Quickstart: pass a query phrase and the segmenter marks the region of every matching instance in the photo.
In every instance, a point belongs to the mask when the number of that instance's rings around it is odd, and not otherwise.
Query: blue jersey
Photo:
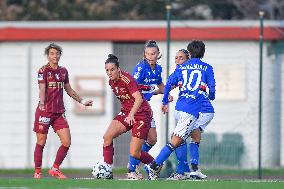
[[[145,59],[141,61],[135,66],[133,73],[133,76],[136,80],[138,84],[148,86],[152,89],[148,90],[143,90],[141,91],[147,101],[151,101],[150,100],[153,95],[153,91],[154,91],[156,86],[161,84],[162,82],[162,75],[161,77],[162,72],[162,68],[160,65],[156,64],[155,69],[152,69],[148,63]]]
[[[182,111],[193,115],[196,117],[198,117],[199,112],[203,112],[205,111],[210,112],[214,112],[213,107],[207,97],[201,89],[201,86],[205,86],[209,88],[208,98],[211,100],[215,100],[215,83],[214,74],[212,66],[204,62],[197,58],[193,58],[178,66],[174,72],[170,75],[165,86],[163,100],[163,104],[167,104],[169,102],[168,99],[169,93],[173,85],[179,87],[179,96],[176,105],[175,109],[178,111]],[[203,107],[204,104],[207,107]]]

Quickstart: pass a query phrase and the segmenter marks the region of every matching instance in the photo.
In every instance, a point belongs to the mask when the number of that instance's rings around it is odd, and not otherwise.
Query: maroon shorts
[[[65,116],[65,113],[56,113],[44,112],[37,108],[35,114],[35,118],[33,131],[37,133],[47,134],[49,129],[50,124],[53,128],[54,132],[64,128],[69,128],[69,126]]]
[[[150,111],[144,111],[146,112],[136,113],[134,117],[134,118],[136,122],[132,125],[130,125],[126,122],[125,121],[126,116],[127,118],[128,112],[126,113],[121,112],[113,119],[120,122],[126,127],[127,131],[131,130],[132,128],[132,136],[135,137],[146,140],[147,139],[149,130],[151,126],[152,114],[152,112]]]

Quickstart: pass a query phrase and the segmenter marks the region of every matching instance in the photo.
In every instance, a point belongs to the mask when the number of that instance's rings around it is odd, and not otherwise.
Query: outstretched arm
[[[69,83],[68,83],[64,85],[64,88],[68,95],[76,101],[86,106],[92,106],[93,102],[92,100],[86,100],[88,101],[83,100],[83,98],[81,97],[74,91]]]

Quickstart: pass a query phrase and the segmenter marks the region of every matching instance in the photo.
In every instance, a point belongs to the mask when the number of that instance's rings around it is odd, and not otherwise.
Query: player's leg
[[[143,143],[142,147],[142,151],[147,152],[149,152],[152,147],[156,144],[157,140],[157,134],[156,127],[154,119],[152,119],[151,122],[151,127],[148,134],[147,140]],[[129,161],[128,166],[129,172],[133,172],[133,170],[136,170],[137,174],[141,175],[140,174],[138,170],[138,166],[140,162],[139,160],[130,155],[129,156]]]
[[[152,179],[156,179],[159,173],[159,169],[163,163],[170,155],[175,149],[177,147],[186,140],[186,139],[189,135],[191,127],[193,126],[196,119],[194,116],[184,112],[179,111],[175,111],[175,117],[177,121],[177,125],[174,130],[170,143],[166,144],[162,149],[159,154],[151,164],[149,167],[149,176],[152,181]]]
[[[175,152],[177,159],[177,168],[176,173],[181,174],[183,175],[185,171],[186,172],[190,172],[190,170],[187,160],[187,142],[185,141],[179,145],[175,150]]]
[[[141,151],[143,143],[144,143],[144,139],[139,138],[135,137],[132,136],[130,144],[130,156],[131,156],[136,159],[140,160],[142,163],[147,164],[151,163],[154,159],[151,155],[144,151]],[[136,172],[132,170],[133,171],[129,171],[129,173],[127,175],[128,178],[130,179],[139,180],[144,178],[142,177],[136,173]]]
[[[51,119],[49,114],[41,111],[37,107],[35,114],[35,118],[33,131],[36,133],[36,144],[34,152],[34,163],[35,167],[34,178],[38,179],[41,178],[41,174],[42,158],[43,150],[46,143],[48,131],[48,127],[49,129]]]
[[[123,121],[116,120],[117,116],[110,124],[103,137],[104,142],[103,145],[103,152],[104,162],[105,162],[111,166],[112,166],[113,162],[114,149],[113,146],[113,139],[114,139],[120,135],[128,131],[129,129],[125,127],[126,126],[122,123]]]
[[[133,126],[132,131],[132,137],[130,145],[130,156],[135,160],[138,162],[142,161],[141,162],[145,164],[147,164],[153,161],[153,157],[147,152],[142,150],[145,140],[149,138],[149,134],[151,125],[152,116],[152,112],[148,111],[150,112],[145,112],[138,114],[135,115],[135,118],[136,122]],[[132,166],[128,166],[128,172],[127,177],[130,179],[134,179],[138,178],[141,179],[143,178],[141,174],[137,173],[136,169],[136,165]]]
[[[43,150],[46,143],[47,138],[47,134],[37,133],[36,134],[36,140],[37,140],[34,152],[34,161],[35,169],[34,178],[38,178],[37,179],[41,178],[41,174],[42,158]]]
[[[50,175],[59,179],[64,179],[68,178],[60,171],[60,166],[67,155],[69,148],[71,144],[71,135],[68,123],[65,117],[65,116],[64,112],[63,114],[54,114],[54,118],[52,124],[54,131],[58,136],[61,142],[61,146],[59,147],[56,155],[55,160],[52,167],[49,171],[49,173]]]
[[[190,177],[197,179],[203,179],[208,177],[204,174],[202,174],[198,167],[199,163],[199,146],[201,139],[201,133],[205,130],[206,126],[210,123],[214,116],[214,113],[200,113],[199,117],[195,123],[194,129],[191,133],[191,136],[192,140],[190,144],[189,145],[190,156],[190,160],[192,171],[190,174]]]

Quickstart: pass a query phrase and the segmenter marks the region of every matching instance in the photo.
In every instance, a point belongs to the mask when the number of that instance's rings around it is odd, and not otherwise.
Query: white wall
[[[242,133],[245,146],[245,153],[243,157],[243,168],[257,168],[258,130],[258,84],[259,62],[258,43],[251,41],[244,42],[236,41],[205,41],[206,51],[204,61],[210,63],[214,68],[217,85],[217,94],[216,99],[213,103],[216,111],[216,116],[209,126],[207,132],[215,132],[219,138],[226,132],[238,132]],[[50,43],[46,42],[6,42],[0,44],[0,149],[0,168],[23,168],[33,166],[33,151],[35,143],[35,135],[32,131],[35,107],[38,100],[37,70],[47,62],[44,53],[44,48]],[[112,117],[112,94],[105,75],[104,66],[104,61],[108,53],[112,51],[111,42],[58,42],[63,48],[63,54],[60,64],[68,68],[71,85],[74,85],[74,76],[105,76],[106,114],[97,116],[79,116],[73,113],[75,102],[65,94],[66,115],[72,132],[72,144],[67,159],[63,162],[63,167],[91,167],[94,163],[102,158],[102,136]],[[273,94],[269,94],[264,88],[264,99],[263,140],[263,161],[265,167],[274,166],[273,153],[273,135],[269,128],[274,115]],[[151,103],[153,108],[158,132],[158,144],[150,151],[155,157],[165,142],[165,117],[160,110],[162,96],[155,96]],[[43,167],[50,167],[54,160],[59,144],[59,139],[50,128],[47,145],[44,152]],[[265,88],[269,88],[273,77],[273,58],[267,58],[266,45],[264,50]],[[174,58],[176,50],[186,48],[187,42],[171,42],[171,73],[174,69]],[[159,42],[163,56],[161,60],[164,71],[166,68],[166,42]],[[174,121],[173,115],[174,105],[172,105],[170,115],[170,132],[174,129]],[[28,96],[29,77],[31,77],[31,97]],[[31,104],[31,110],[28,109],[28,99],[32,99]],[[29,62],[32,68],[29,73],[28,66]],[[177,96],[177,91],[173,91],[172,95]],[[282,150],[282,166],[284,161]]]

